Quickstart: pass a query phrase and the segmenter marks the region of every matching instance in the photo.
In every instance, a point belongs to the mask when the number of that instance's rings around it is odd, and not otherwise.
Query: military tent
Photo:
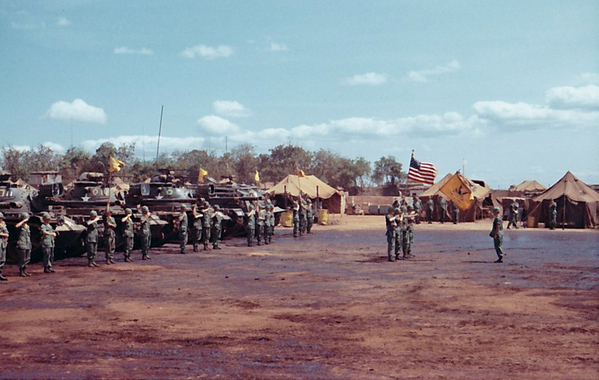
[[[484,207],[493,205],[490,195],[490,190],[488,186],[482,186],[476,183],[464,176],[461,176],[470,186],[473,192],[474,200],[468,210],[460,212],[459,222],[472,222],[476,220],[485,217]],[[446,199],[448,204],[446,216],[445,220],[452,220],[450,213],[451,213],[451,209],[449,205],[449,198],[439,190],[453,176],[452,172],[448,174],[425,191],[419,195],[423,205],[422,208],[424,215],[426,212],[426,204],[431,197],[435,203],[433,214],[433,220],[439,220],[438,202],[442,198]]]
[[[314,201],[318,200],[320,207],[327,209],[329,213],[342,213],[345,209],[343,193],[330,186],[313,175],[308,175],[304,177],[299,177],[296,175],[289,175],[274,186],[265,192],[281,201],[276,203],[284,202],[285,197],[296,199],[299,197],[300,192]]]
[[[533,226],[541,222],[547,225],[549,221],[549,205],[552,199],[557,203],[557,226],[580,228],[593,228],[599,226],[599,194],[568,171],[561,179],[543,193],[532,199],[533,203],[532,209],[529,213],[529,225]]]

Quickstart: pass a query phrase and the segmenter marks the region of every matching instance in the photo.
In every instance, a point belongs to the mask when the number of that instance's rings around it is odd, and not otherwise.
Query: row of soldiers
[[[447,217],[448,211],[451,215],[451,220],[455,224],[459,223],[459,216],[460,210],[451,200],[449,203],[441,196],[436,203],[431,196],[426,204],[426,220],[430,225],[432,222],[436,204],[440,223],[445,223],[450,221]],[[423,204],[419,197],[416,194],[413,199],[412,205],[414,213],[414,222],[420,225],[423,208]],[[405,198],[401,198],[401,200],[396,199],[393,204],[394,209],[400,206],[406,207],[407,205]]]
[[[314,219],[314,215],[312,206],[312,202],[309,198],[305,200],[300,197],[298,201],[294,201],[291,207],[292,214],[293,220],[293,236],[296,237],[300,236],[304,234],[310,234],[313,224]]]
[[[247,243],[248,247],[252,246],[255,238],[259,247],[263,242],[267,245],[272,243],[272,239],[274,232],[276,222],[275,221],[274,206],[268,200],[264,206],[259,203],[249,205],[248,210],[245,215],[245,222],[244,220],[247,236]]]
[[[185,254],[186,246],[189,240],[189,227],[191,223],[191,238],[194,253],[198,251],[198,247],[202,245],[204,250],[209,250],[210,243],[212,243],[212,249],[218,250],[221,249],[218,244],[222,234],[222,221],[229,218],[221,210],[219,204],[212,207],[206,199],[201,198],[199,202],[199,206],[194,204],[190,215],[192,219],[189,224],[188,209],[186,205],[181,205],[181,212],[175,220],[174,226],[178,229],[178,235],[181,254]]]
[[[411,253],[414,240],[414,223],[417,217],[417,214],[412,206],[400,205],[397,207],[389,207],[388,212],[385,217],[386,225],[387,249],[388,257],[388,261],[392,262],[409,259],[415,257]],[[404,253],[400,257],[400,252]]]

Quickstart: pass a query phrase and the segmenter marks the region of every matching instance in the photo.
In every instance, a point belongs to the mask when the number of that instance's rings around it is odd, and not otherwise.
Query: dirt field
[[[31,266],[32,277],[19,279],[15,265],[4,268],[10,280],[0,284],[0,378],[199,378],[248,379],[595,379],[599,378],[599,231],[505,230],[506,263],[496,265],[492,241],[488,236],[491,221],[457,225],[419,225],[416,229],[415,260],[387,263],[383,217],[336,217],[338,224],[316,227],[312,235],[294,239],[288,229],[278,228],[274,245],[247,248],[241,238],[224,242],[223,250],[180,255],[175,245],[152,250],[152,260],[123,263],[120,253],[116,265],[87,268],[85,257],[57,261],[55,274],[43,274],[40,263]]]

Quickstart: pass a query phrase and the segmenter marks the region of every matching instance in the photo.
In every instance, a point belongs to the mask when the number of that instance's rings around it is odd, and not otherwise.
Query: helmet
[[[308,203],[312,203],[311,199],[309,198],[305,201]]]
[[[143,206],[142,208],[142,212],[149,212],[149,210],[148,206]]]
[[[401,212],[400,208],[395,208],[394,212],[395,210],[395,214],[396,212],[397,214],[401,213]]]
[[[216,210],[220,210],[220,206],[219,205],[215,205],[214,208]]]
[[[498,207],[494,207],[493,210],[493,212],[500,212],[500,208]]]
[[[50,220],[51,218],[50,214],[46,212],[45,211],[42,215],[42,219],[45,220]]]
[[[129,215],[130,214],[132,214],[132,210],[130,208],[126,208],[125,213]]]
[[[1,211],[0,214],[0,219],[4,219],[4,215]]]
[[[184,204],[182,204],[181,207],[182,210],[187,210],[187,206]]]
[[[30,213],[24,212],[22,213],[21,213],[20,217],[22,218],[20,219],[25,219],[29,218],[30,215],[28,214]]]
[[[94,218],[97,217],[98,214],[97,213],[95,210],[92,210],[90,213],[90,217]]]

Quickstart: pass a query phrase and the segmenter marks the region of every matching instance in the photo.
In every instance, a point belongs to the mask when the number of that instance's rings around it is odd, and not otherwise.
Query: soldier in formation
[[[185,247],[187,243],[188,239],[188,225],[187,206],[183,204],[181,207],[181,211],[178,216],[176,225],[178,226],[178,235],[180,250],[180,254],[185,254]],[[194,249],[195,252],[195,246]]]
[[[555,229],[555,228],[557,224],[557,206],[556,202],[552,199],[549,205],[549,226],[551,230]]]
[[[132,218],[132,211],[129,207],[125,211],[126,215],[120,220],[123,224],[123,233],[125,242],[124,257],[124,262],[131,262],[133,261],[130,256],[134,246],[134,230]]]
[[[396,242],[397,238],[396,233],[397,233],[396,229],[398,224],[398,216],[395,208],[389,207],[388,211],[385,217],[386,225],[387,249],[388,261],[394,262],[399,253],[395,250],[395,256],[392,256],[392,252],[394,252],[394,246],[397,250],[397,246]]]
[[[25,212],[21,214],[21,220],[14,226],[17,230],[19,235],[16,247],[17,249],[19,260],[19,267],[20,271],[19,275],[22,277],[31,276],[26,270],[31,258],[31,252],[32,248],[30,227],[28,224],[29,218],[29,214]]]
[[[494,247],[498,258],[494,263],[502,263],[503,261],[504,253],[502,248],[503,236],[503,232],[502,219],[500,215],[500,211],[499,207],[494,207],[493,212],[494,217],[492,229],[488,236],[493,238],[494,243]]]
[[[292,206],[293,230],[293,236],[298,238],[298,234],[300,230],[300,206],[298,201],[294,201]]]
[[[212,227],[211,232],[210,239],[212,243],[212,248],[216,250],[220,250],[221,249],[218,244],[221,238],[222,230],[222,220],[224,219],[225,215],[222,213],[219,205],[214,205],[214,212],[211,217],[212,221]]]
[[[260,246],[261,244],[262,239],[264,239],[265,233],[264,233],[266,217],[266,211],[258,205],[256,205],[256,225],[255,230],[256,228],[257,245]]]
[[[3,275],[3,268],[5,264],[6,260],[6,251],[8,244],[9,232],[6,225],[4,221],[4,214],[0,211],[0,281],[5,281],[9,280]]]
[[[518,202],[514,200],[510,206],[509,211],[509,219],[507,227],[508,230],[513,225],[515,229],[518,229],[517,223],[519,211],[519,206]]]
[[[420,224],[420,220],[422,209],[422,203],[418,196],[416,195],[415,195],[413,200],[413,204],[415,215],[415,222],[416,224]]]
[[[310,198],[309,197],[306,201],[306,215],[307,219],[306,224],[306,233],[309,234],[311,233],[311,230],[313,226],[314,218],[314,214],[313,209],[312,202]]]
[[[42,215],[43,224],[41,226],[41,246],[43,255],[43,259],[44,273],[53,273],[56,271],[52,268],[54,256],[55,239],[57,235],[50,223],[51,217],[47,212]]]
[[[431,196],[427,202],[427,220],[428,224],[432,224],[432,221],[434,209],[434,202]]]
[[[114,253],[116,249],[116,235],[115,230],[117,225],[115,220],[111,213],[111,212],[108,206],[105,211],[104,220],[104,244],[106,265],[115,264],[114,257]]]
[[[208,246],[210,241],[211,227],[211,218],[213,210],[208,201],[204,201],[201,211],[202,217],[201,216],[202,224],[202,241],[204,250],[209,250]]]
[[[274,233],[275,222],[274,207],[271,203],[267,203],[266,207],[265,230],[265,244],[271,244],[272,242],[272,237]]]
[[[88,267],[97,267],[99,266],[95,261],[95,257],[97,252],[98,236],[99,238],[98,227],[98,222],[100,219],[96,211],[90,211],[90,219],[86,223],[87,232],[86,239],[86,244],[88,263]]]
[[[446,200],[442,197],[440,197],[438,211],[439,209],[439,219],[440,223],[444,223],[446,219],[447,205],[447,204]]]
[[[150,246],[151,242],[151,236],[150,221],[151,215],[147,206],[143,206],[141,210],[142,214],[141,221],[141,240],[142,260],[150,260],[149,251]]]
[[[457,206],[452,200],[450,203],[452,210],[452,217],[454,225],[459,223],[459,218],[460,210]]]
[[[252,243],[255,233],[256,220],[255,216],[256,212],[253,205],[250,204],[248,207],[248,211],[246,213],[246,223],[247,243],[248,247],[252,247]]]

